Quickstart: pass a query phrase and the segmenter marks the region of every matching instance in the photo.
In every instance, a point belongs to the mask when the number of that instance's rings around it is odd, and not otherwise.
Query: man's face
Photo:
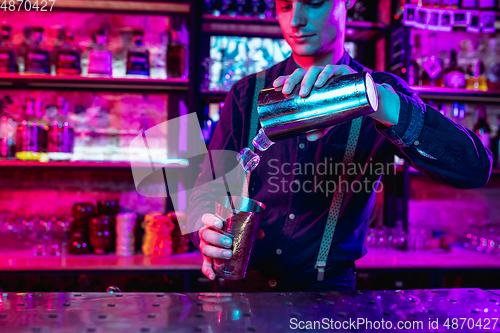
[[[343,47],[345,36],[346,6],[346,0],[276,0],[278,21],[283,32],[285,38],[295,55],[300,56],[314,56],[324,52],[327,52],[335,48]]]

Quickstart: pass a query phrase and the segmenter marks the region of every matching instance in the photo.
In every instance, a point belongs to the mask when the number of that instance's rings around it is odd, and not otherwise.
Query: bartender
[[[250,175],[249,197],[267,205],[259,236],[252,254],[247,276],[241,281],[222,281],[222,289],[229,291],[304,291],[355,290],[356,271],[354,262],[367,252],[363,246],[369,218],[375,204],[376,193],[381,176],[388,171],[382,167],[393,160],[394,153],[401,156],[415,168],[435,181],[462,189],[482,187],[489,181],[493,156],[473,132],[444,116],[421,100],[405,81],[389,73],[373,71],[364,67],[350,57],[344,48],[347,10],[353,7],[355,0],[276,0],[278,20],[284,36],[292,50],[292,56],[265,71],[264,88],[275,88],[287,95],[300,83],[300,96],[306,99],[313,87],[321,87],[333,76],[365,71],[371,73],[376,85],[379,103],[378,111],[362,118],[278,142],[267,151],[259,153],[261,160],[259,166]],[[239,151],[247,146],[257,75],[252,74],[235,83],[227,96],[209,150]],[[212,281],[216,278],[212,265],[214,258],[228,258],[232,256],[231,239],[213,230],[222,228],[222,221],[213,215],[215,198],[213,192],[200,190],[193,193],[189,198],[188,221],[199,225],[198,232],[190,234],[190,238],[201,251],[203,258],[202,272]],[[206,183],[213,179],[212,170],[205,164],[197,180],[197,184]],[[345,165],[348,148],[356,126],[360,127],[349,165]],[[346,179],[343,195],[339,195],[326,185]],[[339,178],[338,167],[344,163],[344,178]]]

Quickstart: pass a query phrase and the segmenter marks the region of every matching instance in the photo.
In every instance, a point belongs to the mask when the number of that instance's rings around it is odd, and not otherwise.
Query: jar
[[[82,203],[74,203],[72,210],[72,215],[74,220],[72,225],[73,231],[87,232],[89,223],[91,219],[95,216],[94,205],[89,202],[84,202]]]
[[[185,253],[189,251],[189,243],[190,241],[187,234],[183,235],[181,231],[180,226],[186,226],[187,219],[187,215],[182,212],[171,212],[166,215],[170,218],[174,225],[174,228],[171,234],[172,240],[173,254],[181,254]]]
[[[145,232],[143,237],[142,244],[142,250],[143,254],[149,256],[152,254],[155,242],[154,234],[151,229],[151,225],[153,221],[155,216],[159,216],[163,214],[159,212],[151,212],[146,214],[145,213],[144,220],[142,226]]]
[[[90,232],[89,234],[90,242],[93,248],[95,254],[105,254],[109,252],[110,247],[112,240],[112,236],[111,231],[114,224],[113,217],[108,215],[102,215],[92,219],[89,225]]]
[[[118,213],[116,216],[116,254],[119,256],[131,256],[134,254],[135,244],[135,230],[137,217],[136,213],[127,212],[129,213]]]
[[[90,253],[90,247],[88,242],[86,233],[80,232],[74,232],[70,240],[69,250],[69,254],[79,255],[83,254],[87,254]]]
[[[152,224],[151,225],[151,230],[153,234],[154,244],[153,250],[151,254],[152,258],[167,257],[171,255],[173,251],[172,246],[172,240],[171,233],[174,228],[174,224],[169,217],[162,215],[158,216],[155,216]]]
[[[102,201],[98,201],[97,204],[97,214],[102,215],[111,215],[113,216],[117,214],[119,210],[119,201],[117,200],[104,200]]]

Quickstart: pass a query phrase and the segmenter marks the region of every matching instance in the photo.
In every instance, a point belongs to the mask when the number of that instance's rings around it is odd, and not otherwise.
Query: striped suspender
[[[341,174],[340,186],[337,186],[333,196],[332,204],[331,204],[328,217],[315,267],[318,271],[317,281],[323,281],[327,258],[330,250],[333,238],[344,196],[347,175]],[[362,116],[352,121],[349,135],[343,162],[344,165],[348,165],[352,163],[356,148],[361,128],[362,120]]]
[[[249,135],[247,147],[253,151],[255,150],[252,140],[257,135],[258,123],[258,113],[257,109],[258,97],[261,90],[264,89],[265,84],[265,80],[266,70],[257,73],[255,89],[252,105],[252,111],[251,115]],[[245,180],[243,188],[242,197],[248,197],[249,189],[248,191],[249,186],[251,173],[249,171],[245,176]]]

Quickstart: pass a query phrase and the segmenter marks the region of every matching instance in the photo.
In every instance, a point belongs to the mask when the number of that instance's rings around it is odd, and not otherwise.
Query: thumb
[[[308,133],[307,134],[307,140],[310,141],[315,141],[320,139],[326,135],[334,126],[331,126],[331,127],[315,130]]]

